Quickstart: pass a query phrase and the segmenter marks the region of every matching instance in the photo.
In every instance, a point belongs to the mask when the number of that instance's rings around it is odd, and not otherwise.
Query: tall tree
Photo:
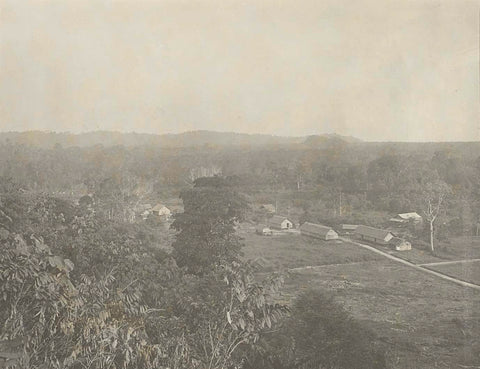
[[[423,192],[423,198],[425,203],[425,207],[424,214],[429,225],[430,235],[430,244],[431,252],[434,253],[435,251],[434,243],[435,233],[435,222],[438,216],[445,205],[445,201],[447,197],[451,192],[451,187],[441,180],[438,180],[433,182],[428,182]]]
[[[175,258],[179,266],[186,266],[192,274],[201,274],[223,261],[228,262],[238,259],[242,245],[239,237],[235,231],[235,223],[243,219],[247,204],[245,200],[235,189],[231,178],[212,177],[195,179],[193,188],[182,192],[180,196],[184,205],[184,212],[175,217],[172,228],[179,232],[173,245]]]

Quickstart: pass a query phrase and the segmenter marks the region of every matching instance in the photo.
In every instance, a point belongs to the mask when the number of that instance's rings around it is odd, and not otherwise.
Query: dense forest
[[[49,137],[50,148],[23,144],[8,140],[0,145],[0,176],[18,182],[24,191],[42,192],[76,200],[87,193],[91,193],[120,214],[137,202],[178,197],[181,190],[190,186],[196,178],[219,174],[236,178],[242,193],[248,195],[252,203],[278,203],[280,209],[304,218],[313,218],[328,223],[347,221],[376,225],[385,217],[383,213],[395,214],[401,212],[415,211],[423,215],[428,184],[444,185],[449,195],[441,214],[444,232],[456,234],[476,234],[480,213],[480,143],[367,143],[337,136],[311,136],[300,142],[279,143],[267,145],[245,136],[242,144],[234,145],[228,139],[231,134],[226,134],[226,145],[219,145],[221,134],[209,135],[202,131],[201,145],[171,147],[158,145],[130,146],[95,145],[82,147],[60,145],[52,133]],[[381,219],[376,213],[382,212]]]

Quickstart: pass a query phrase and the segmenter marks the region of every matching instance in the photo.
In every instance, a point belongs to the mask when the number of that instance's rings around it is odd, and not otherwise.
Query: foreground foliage
[[[342,306],[334,302],[331,296],[316,290],[310,290],[301,294],[295,301],[290,317],[283,322],[281,328],[272,334],[265,336],[255,354],[251,356],[246,369],[382,369],[387,367],[385,353],[383,349],[377,345],[374,334],[357,322],[344,310]]]
[[[73,207],[67,217],[55,200],[43,197],[28,198],[3,194],[1,205],[0,274],[0,340],[16,344],[17,360],[10,363],[17,368],[47,367],[52,368],[231,368],[241,366],[243,351],[257,342],[263,329],[270,326],[285,314],[286,308],[275,303],[275,295],[281,284],[281,278],[276,276],[260,281],[254,281],[254,265],[221,259],[201,276],[189,273],[167,254],[155,247],[156,238],[148,234],[148,229],[140,229],[103,218],[98,214]],[[46,238],[55,246],[47,245]]]
[[[184,368],[230,368],[240,359],[233,356],[238,347],[255,343],[262,329],[277,321],[287,309],[273,303],[271,291],[276,291],[281,280],[269,280],[262,284],[253,282],[251,267],[238,264],[224,265],[201,278],[183,274],[173,262],[163,264],[164,279],[165,294],[156,306],[146,306],[142,295],[126,286],[115,288],[116,280],[112,272],[100,278],[82,275],[78,280],[72,277],[73,262],[52,254],[49,247],[34,238],[28,244],[21,235],[11,233],[2,243],[3,252],[0,256],[0,297],[0,319],[3,328],[0,332],[2,339],[18,340],[22,353],[17,364],[21,367],[29,368],[44,365],[60,368],[101,368],[105,367],[128,368],[151,368],[155,367]]]

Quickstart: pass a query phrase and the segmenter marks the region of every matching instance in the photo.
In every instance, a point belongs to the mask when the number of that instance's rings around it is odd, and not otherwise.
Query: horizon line
[[[349,135],[340,134],[335,132],[331,133],[314,133],[295,136],[281,135],[266,133],[252,133],[229,131],[222,131],[203,129],[181,131],[181,132],[156,133],[148,132],[130,131],[108,130],[103,129],[93,130],[89,130],[78,132],[49,130],[31,129],[29,130],[23,130],[15,131],[11,130],[7,131],[0,131],[0,135],[5,134],[20,134],[33,133],[54,134],[73,135],[77,136],[95,133],[111,133],[125,135],[131,134],[157,136],[172,136],[190,133],[196,133],[200,132],[222,134],[235,134],[249,136],[267,136],[279,138],[294,139],[298,139],[311,137],[332,136],[337,136],[341,137],[352,138],[364,143],[423,143],[427,144],[432,143],[478,143],[480,140],[464,141],[424,141],[414,140],[410,141],[394,140],[371,140]]]

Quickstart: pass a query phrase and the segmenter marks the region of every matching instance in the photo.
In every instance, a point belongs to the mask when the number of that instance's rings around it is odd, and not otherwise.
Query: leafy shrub
[[[281,278],[274,277],[258,282],[253,275],[255,265],[221,260],[199,275],[188,274],[185,268],[178,267],[174,259],[156,246],[161,239],[152,226],[125,223],[88,210],[72,208],[72,216],[63,217],[65,204],[41,197],[30,199],[28,208],[22,198],[15,196],[13,203],[2,201],[0,230],[0,342],[19,343],[14,352],[18,360],[9,364],[13,368],[60,368],[65,369],[136,368],[213,369],[238,368],[242,359],[241,349],[246,349],[258,341],[259,332],[270,327],[284,316],[287,307],[276,304],[273,296],[281,285]],[[15,212],[23,210],[28,216],[17,217],[23,222],[14,222],[11,218],[13,204]],[[197,247],[196,243],[190,240],[185,246],[185,251]],[[218,212],[219,219],[211,219],[212,228],[223,222]],[[222,240],[215,238],[216,244],[222,247]],[[207,244],[213,237],[205,234]],[[44,242],[47,237],[54,246]],[[224,247],[228,240],[223,240]]]
[[[384,351],[375,343],[375,338],[372,332],[360,323],[354,320],[344,308],[327,295],[315,290],[309,290],[297,298],[292,309],[290,317],[278,332],[263,339],[261,347],[245,366],[245,369],[380,369],[386,368],[386,360]]]

